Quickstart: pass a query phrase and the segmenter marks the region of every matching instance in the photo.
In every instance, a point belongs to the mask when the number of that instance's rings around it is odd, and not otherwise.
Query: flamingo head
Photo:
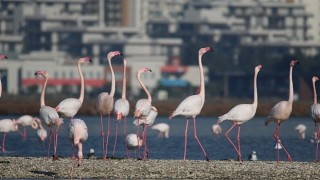
[[[38,129],[39,125],[37,120],[36,119],[38,118],[34,118],[32,121],[31,127],[34,129]]]
[[[122,53],[119,51],[112,51],[107,54],[107,59],[110,60],[115,56],[118,55],[122,56]]]
[[[140,74],[146,72],[151,72],[153,71],[149,68],[145,67],[141,68],[138,70],[138,74],[139,72]]]
[[[262,68],[263,66],[261,64],[255,67],[255,72],[259,72]]]
[[[3,59],[8,59],[6,55],[2,54],[0,54],[0,60]]]
[[[199,55],[203,55],[205,53],[209,51],[213,51],[214,50],[210,47],[203,47],[205,48],[200,48],[199,53]]]
[[[48,76],[49,76],[47,72],[42,70],[38,70],[40,71],[36,71],[34,75],[36,76],[40,75],[44,77],[44,78],[48,78]]]
[[[299,61],[297,60],[292,60],[290,63],[290,67],[293,67],[295,65],[299,65]]]
[[[312,82],[317,82],[315,81],[319,80],[319,78],[315,76],[312,77]]]
[[[18,131],[18,124],[17,124],[15,119],[12,119],[13,125],[12,131]]]
[[[92,62],[91,58],[87,56],[86,57],[80,58],[78,61],[79,64],[83,64],[87,62]]]

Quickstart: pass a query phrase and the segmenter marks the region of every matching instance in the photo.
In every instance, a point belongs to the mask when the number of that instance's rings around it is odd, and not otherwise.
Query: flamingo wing
[[[240,104],[234,107],[227,113],[219,117],[218,118],[220,122],[227,120],[236,121],[240,123],[243,123],[251,119],[252,119],[256,112],[256,108],[251,104]]]
[[[114,102],[114,98],[111,96],[106,92],[103,92],[99,94],[98,97],[97,107],[99,112],[103,114],[107,114],[111,112],[113,110]]]
[[[81,107],[82,104],[80,100],[75,98],[69,98],[60,102],[58,106],[56,108],[58,112],[62,114],[62,116],[67,117],[71,117],[75,116]]]
[[[137,101],[135,108],[135,111],[134,116],[137,117],[144,116],[148,116],[150,114],[151,108],[151,104],[149,100],[147,99],[139,99],[141,100]]]
[[[53,125],[56,122],[53,122],[57,119],[59,119],[59,115],[58,114],[55,110],[55,109],[49,106],[42,106],[40,109],[40,118],[49,126]]]
[[[314,119],[318,121],[320,121],[320,104],[312,104],[311,107],[311,115],[313,118]]]
[[[122,113],[122,116],[127,116],[129,113],[130,106],[128,100],[124,98],[120,98],[122,99],[118,99],[115,103],[115,108],[114,106],[115,110],[114,109],[115,113]]]
[[[200,95],[192,95],[183,100],[179,105],[174,112],[173,111],[172,117],[179,115],[182,115],[188,117],[196,116],[196,115],[200,114],[202,108],[204,103]]]

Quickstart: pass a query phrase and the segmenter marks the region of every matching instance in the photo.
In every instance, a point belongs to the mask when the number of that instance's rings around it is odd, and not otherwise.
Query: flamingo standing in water
[[[292,73],[293,67],[299,62],[296,60],[294,60],[290,62],[289,81],[289,97],[288,101],[282,101],[276,104],[270,111],[265,121],[265,126],[267,126],[269,122],[274,121],[276,124],[276,128],[273,135],[277,143],[281,145],[287,156],[288,160],[288,161],[292,161],[290,154],[288,153],[286,149],[279,140],[280,140],[278,132],[279,130],[280,124],[284,122],[284,121],[288,119],[292,111],[293,97],[293,88]],[[279,161],[279,148],[278,150],[277,161],[278,163]]]
[[[54,108],[45,105],[45,92],[49,76],[47,72],[45,71],[36,71],[35,73],[36,77],[37,75],[41,75],[45,80],[44,84],[42,88],[40,102],[40,117],[43,121],[50,129],[48,152],[48,156],[49,156],[50,146],[52,134],[54,137],[54,149],[53,160],[58,160],[58,156],[56,154],[57,147],[58,135],[59,129],[62,123],[63,123],[63,119],[59,118],[59,116],[57,112]],[[52,129],[55,125],[56,127],[55,134],[52,130]]]
[[[204,149],[197,136],[196,129],[196,116],[199,115],[204,104],[205,100],[205,91],[204,76],[202,64],[202,55],[209,51],[213,51],[211,47],[204,47],[206,48],[201,48],[198,53],[198,58],[200,74],[200,90],[199,94],[190,96],[183,100],[179,105],[175,111],[173,111],[173,112],[169,118],[170,119],[171,119],[176,116],[179,115],[185,116],[187,121],[186,123],[185,132],[185,139],[184,156],[184,160],[186,160],[187,137],[187,135],[189,119],[191,117],[193,118],[194,126],[194,136],[196,140],[200,146],[204,154],[207,161],[209,161],[209,159]]]
[[[219,117],[218,118],[218,124],[219,124],[225,120],[229,120],[233,122],[233,126],[225,133],[225,135],[228,140],[234,148],[238,155],[238,161],[242,161],[242,158],[240,144],[240,135],[241,125],[246,122],[253,118],[256,112],[258,102],[257,83],[257,76],[263,65],[259,65],[255,67],[254,82],[254,100],[252,104],[241,104],[234,107],[227,113]],[[228,136],[229,132],[237,125],[238,125],[238,135],[237,133],[238,148],[237,148]]]
[[[83,120],[79,119],[71,119],[68,129],[69,138],[73,145],[73,146],[77,145],[78,147],[78,166],[80,166],[83,158],[82,143],[86,141],[88,138],[88,129],[85,122]]]
[[[138,121],[146,120],[151,111],[151,106],[152,98],[149,92],[144,84],[141,79],[141,74],[147,72],[152,72],[152,70],[148,68],[144,67],[145,68],[140,68],[137,73],[137,77],[138,81],[142,88],[145,92],[147,96],[147,99],[141,99],[137,101],[135,107],[134,116],[137,120],[137,122],[136,124],[140,125],[140,122]],[[138,128],[137,126],[137,130],[136,134],[138,138]],[[144,134],[145,130],[144,128],[142,138],[144,138]],[[145,146],[145,153],[146,151],[146,144]],[[139,151],[139,157],[140,155],[140,150]],[[146,153],[145,156],[144,158],[146,158]],[[143,139],[144,141],[146,140],[144,139]],[[140,148],[140,146],[138,147]],[[140,160],[140,157],[139,158]]]
[[[113,152],[113,156],[115,156],[115,152],[117,140],[118,128],[118,123],[123,117],[124,123],[124,139],[126,136],[126,117],[129,113],[129,111],[130,107],[129,102],[126,98],[126,66],[127,62],[126,59],[123,59],[123,80],[122,93],[122,97],[115,102],[115,107],[114,111],[116,116],[116,129],[114,147]],[[128,158],[128,150],[126,145],[126,152]]]
[[[2,54],[0,54],[0,60],[8,59],[6,55]],[[0,98],[2,94],[2,86],[1,77],[0,79]]]
[[[69,117],[72,119],[77,113],[81,107],[84,99],[84,93],[85,89],[84,84],[84,79],[83,74],[81,69],[81,65],[87,62],[92,62],[92,60],[88,57],[83,57],[78,60],[77,67],[79,73],[81,85],[80,96],[77,100],[77,98],[69,98],[65,99],[59,103],[57,107],[55,108],[57,112],[62,114],[63,117]]]
[[[27,126],[31,126],[34,129],[38,129],[38,123],[39,119],[37,117],[33,117],[29,115],[24,115],[20,117],[16,120],[16,122],[18,125],[22,125],[24,129],[24,131],[22,132],[19,131],[19,132],[22,136],[23,139],[27,139],[27,135],[26,128]]]
[[[98,98],[97,107],[99,114],[100,112],[101,129],[102,145],[103,159],[106,159],[107,157],[107,152],[108,142],[110,131],[110,114],[113,109],[114,104],[115,84],[115,79],[114,72],[112,66],[111,61],[114,56],[121,55],[122,57],[122,54],[118,51],[113,51],[108,53],[107,57],[111,73],[111,90],[110,94],[107,92],[103,92],[98,95]],[[107,126],[108,126],[107,133],[107,140],[106,145],[105,147],[104,136],[103,123],[102,118],[103,114],[107,114],[108,115],[108,119]]]
[[[314,76],[312,79],[313,87],[314,98],[314,102],[311,106],[311,115],[314,121],[315,125],[315,137],[316,147],[315,160],[317,163],[318,159],[318,154],[319,136],[319,132],[320,114],[320,104],[317,103],[317,95],[316,91],[315,82],[319,80],[319,78]]]
[[[18,131],[18,124],[17,126],[16,121],[14,118],[13,120],[9,119],[2,119],[4,120],[0,120],[0,132],[3,133],[4,133],[2,143],[2,152],[5,152],[5,143],[6,133],[7,133],[11,131]]]
[[[150,128],[156,130],[159,132],[158,137],[159,138],[164,138],[162,137],[169,138],[170,127],[169,124],[165,123],[159,123],[154,125]]]

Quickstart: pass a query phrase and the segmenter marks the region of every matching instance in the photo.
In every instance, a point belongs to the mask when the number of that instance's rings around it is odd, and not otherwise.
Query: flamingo
[[[5,55],[4,54],[0,54],[0,60],[8,59],[9,58]],[[0,98],[2,94],[2,86],[1,77],[0,79]]]
[[[47,132],[43,126],[42,125],[41,121],[40,120],[36,122],[38,122],[38,127],[39,127],[37,131],[37,137],[38,137],[40,141],[44,142],[47,137]]]
[[[302,124],[298,124],[295,128],[295,129],[298,133],[299,134],[299,138],[304,139],[305,139],[305,133],[307,128],[306,125]]]
[[[193,118],[194,126],[194,136],[196,140],[201,148],[204,154],[207,161],[209,161],[209,159],[204,149],[197,136],[196,129],[196,116],[199,115],[204,104],[205,98],[205,91],[204,76],[202,64],[202,57],[206,52],[211,51],[212,51],[212,47],[206,47],[204,48],[200,48],[199,52],[198,53],[198,58],[200,74],[200,90],[199,94],[190,96],[183,100],[176,109],[171,115],[169,118],[170,119],[178,115],[181,115],[185,117],[187,121],[186,123],[185,132],[185,137],[184,156],[184,160],[186,160],[186,156],[187,138],[187,134],[189,119],[191,117]]]
[[[65,99],[58,104],[55,108],[57,112],[63,114],[61,115],[65,117],[69,117],[72,119],[77,113],[81,107],[84,99],[84,78],[81,69],[81,65],[87,62],[92,62],[92,60],[88,57],[83,57],[78,60],[77,67],[79,73],[81,84],[81,86],[80,95],[78,99],[76,98],[69,98]]]
[[[223,121],[228,120],[233,122],[233,126],[225,133],[225,135],[228,140],[234,148],[238,155],[238,161],[242,161],[241,149],[240,144],[240,137],[241,125],[246,122],[253,118],[256,112],[258,102],[257,83],[257,76],[263,65],[259,65],[255,67],[254,82],[254,100],[252,104],[240,104],[234,107],[227,113],[219,117],[218,118],[218,124],[222,123]],[[238,125],[238,132],[237,136],[238,148],[237,148],[228,136],[229,132],[237,125]]]
[[[58,156],[56,154],[57,147],[58,135],[59,129],[62,123],[63,123],[63,119],[59,118],[59,116],[57,112],[54,108],[45,105],[45,92],[49,76],[47,72],[45,71],[36,71],[35,73],[36,77],[37,75],[41,75],[45,80],[44,84],[42,88],[40,102],[40,109],[39,114],[40,112],[40,117],[43,121],[50,129],[50,134],[48,150],[48,157],[49,155],[51,139],[52,135],[54,135],[54,149],[53,160],[58,160]],[[52,130],[52,129],[55,125],[56,127],[55,134]]]
[[[142,68],[140,68],[137,73],[137,77],[138,81],[142,88],[145,92],[147,96],[147,99],[141,99],[136,102],[134,113],[134,117],[137,119],[137,123],[136,124],[140,125],[139,121],[147,118],[151,111],[151,106],[152,98],[149,92],[144,84],[141,79],[141,74],[147,72],[152,72],[152,70],[148,68],[144,67]],[[137,126],[137,130],[136,134],[138,138],[138,128]],[[144,136],[145,128],[144,127],[143,134],[143,138]],[[140,156],[140,152],[139,150],[139,154]],[[139,147],[140,149],[140,146]]]
[[[83,120],[79,119],[71,119],[68,129],[69,139],[72,143],[73,145],[77,145],[78,147],[78,166],[80,166],[83,158],[82,143],[85,142],[88,138],[88,129],[86,124]]]
[[[129,111],[130,107],[129,102],[126,98],[126,66],[127,62],[126,59],[123,59],[123,80],[122,93],[122,97],[115,102],[115,107],[114,111],[116,116],[116,132],[113,152],[113,156],[115,155],[115,151],[116,147],[118,130],[118,123],[122,118],[124,121],[124,137],[126,137],[126,117],[129,113]],[[128,150],[126,145],[126,152],[128,158]]]
[[[108,140],[110,132],[110,114],[113,109],[114,103],[115,83],[115,79],[114,72],[112,67],[111,60],[114,56],[121,55],[122,57],[122,54],[118,51],[112,51],[108,53],[107,57],[111,73],[111,90],[110,94],[107,92],[103,92],[98,95],[97,107],[98,111],[100,114],[101,129],[102,145],[103,158],[104,160],[107,158],[107,154]],[[107,138],[106,147],[105,145],[104,138],[103,123],[102,118],[103,114],[108,114],[108,119],[107,126],[108,124],[107,135],[106,134]]]
[[[144,151],[145,149],[144,155],[144,159],[146,159],[148,152],[148,150],[146,140],[146,135],[147,127],[148,127],[152,126],[155,121],[156,118],[158,114],[158,111],[156,107],[155,106],[151,106],[151,110],[148,116],[146,117],[144,117],[144,116],[139,119],[134,120],[133,124],[137,126],[139,125],[143,126],[143,129],[142,138],[144,141]]]
[[[219,135],[222,133],[222,129],[220,125],[218,124],[213,124],[212,126],[212,130],[213,134],[218,136]]]
[[[18,126],[15,119],[11,120],[12,119],[2,119],[4,120],[0,120],[0,132],[3,133],[4,133],[2,143],[2,152],[5,152],[5,143],[6,133],[7,133],[11,131],[18,131]]]
[[[289,97],[288,101],[282,101],[276,104],[270,111],[265,121],[265,126],[267,126],[269,122],[274,121],[276,124],[276,128],[273,135],[277,143],[281,145],[287,156],[288,160],[288,161],[292,161],[291,158],[290,154],[288,153],[286,149],[279,140],[279,133],[278,135],[279,128],[281,123],[288,119],[292,111],[293,97],[293,90],[292,73],[293,67],[297,64],[298,66],[299,62],[296,60],[294,60],[290,62],[289,81]],[[279,150],[278,148],[277,162],[279,162]]]
[[[170,127],[169,124],[165,123],[159,123],[157,124],[156,124],[152,126],[151,125],[151,129],[157,130],[159,132],[158,137],[159,138],[164,138],[162,137],[169,138]]]
[[[38,123],[39,119],[37,117],[33,117],[29,115],[24,115],[20,117],[16,120],[16,122],[18,125],[22,125],[24,129],[23,134],[21,131],[20,134],[21,134],[23,139],[26,139],[27,137],[26,127],[29,126],[30,126],[34,129],[38,129]]]
[[[320,104],[317,103],[317,94],[315,84],[315,82],[319,80],[319,78],[314,76],[312,79],[313,87],[314,98],[314,102],[311,106],[311,115],[314,121],[315,125],[315,129],[316,129],[314,133],[315,134],[316,150],[316,154],[315,161],[318,161],[318,154],[319,136],[319,132],[320,114]]]
[[[125,142],[127,143],[125,143],[129,151],[130,150],[135,150],[139,148],[143,145],[143,140],[139,138],[136,134],[128,134],[125,139]]]

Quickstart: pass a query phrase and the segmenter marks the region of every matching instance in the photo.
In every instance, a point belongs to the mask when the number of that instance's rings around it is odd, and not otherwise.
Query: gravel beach
[[[271,161],[245,161],[241,164],[236,161],[218,161],[214,160],[209,162],[196,160],[149,160],[145,161],[141,160],[125,159],[110,159],[106,160],[98,159],[84,159],[81,166],[77,168],[77,162],[68,158],[61,158],[56,161],[42,157],[41,158],[19,157],[0,157],[0,178],[57,178],[61,179],[70,178],[75,178],[126,179],[320,179],[320,163],[308,162],[281,162],[279,163]]]

